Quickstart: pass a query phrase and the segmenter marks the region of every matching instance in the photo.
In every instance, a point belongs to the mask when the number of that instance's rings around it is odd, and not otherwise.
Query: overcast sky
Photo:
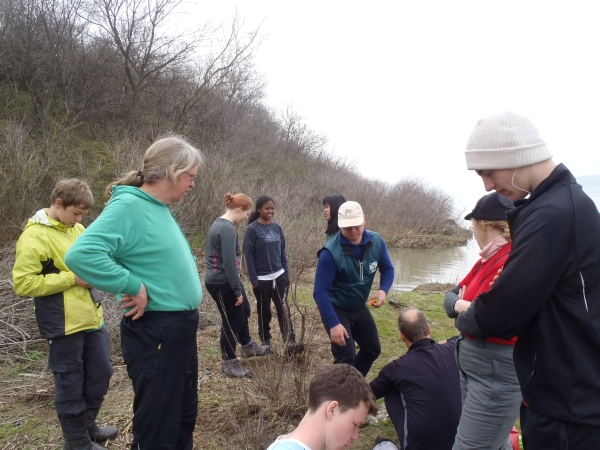
[[[356,161],[358,170],[367,177],[393,182],[405,177],[417,177],[456,196],[457,206],[470,210],[477,199],[485,194],[479,176],[465,168],[464,150],[468,137],[479,118],[504,109],[528,116],[536,125],[558,162],[564,162],[576,176],[600,174],[600,27],[598,23],[600,2],[592,1],[400,1],[370,1],[203,0],[190,3],[198,21],[230,22],[237,6],[239,16],[246,17],[246,28],[250,30],[260,25],[264,41],[256,52],[256,67],[267,83],[267,104],[280,110],[290,103],[312,129],[328,138],[330,147],[338,154]]]

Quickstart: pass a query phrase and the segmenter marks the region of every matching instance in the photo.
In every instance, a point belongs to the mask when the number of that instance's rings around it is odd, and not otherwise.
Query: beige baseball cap
[[[356,226],[362,225],[364,221],[364,216],[363,211],[360,204],[356,202],[352,201],[347,201],[341,205],[338,211],[338,226],[341,228]]]

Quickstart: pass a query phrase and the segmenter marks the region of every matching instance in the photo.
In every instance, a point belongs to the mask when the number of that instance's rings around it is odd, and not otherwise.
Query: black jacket
[[[514,203],[516,208],[507,214],[513,242],[512,251],[504,267],[504,271],[490,291],[479,296],[469,310],[459,315],[456,326],[465,333],[506,338],[519,335],[514,352],[514,362],[524,401],[530,407],[540,413],[571,424],[600,426],[600,217],[596,205],[583,191],[567,168],[561,164],[534,190],[529,199]]]
[[[445,344],[439,344],[428,338],[417,341],[410,348],[406,354],[383,367],[376,378],[369,384],[376,398],[385,397],[391,416],[392,409],[402,412],[397,420],[401,423],[393,423],[403,447],[414,450],[448,450],[452,448],[461,413],[462,405],[459,372],[454,356],[457,337],[453,337]],[[407,434],[403,432],[405,425]],[[398,404],[389,404],[394,401]]]

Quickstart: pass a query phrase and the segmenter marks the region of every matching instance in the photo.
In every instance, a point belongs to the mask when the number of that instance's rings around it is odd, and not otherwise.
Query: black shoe
[[[73,418],[67,418],[59,416],[59,420],[65,441],[64,450],[107,450],[107,449],[91,441],[86,422],[86,413],[84,412]]]
[[[89,434],[92,441],[99,442],[104,442],[108,440],[111,440],[116,438],[118,434],[118,430],[115,426],[109,425],[101,427],[97,426],[96,419],[99,412],[99,408],[94,409],[88,409],[86,412],[86,423]]]

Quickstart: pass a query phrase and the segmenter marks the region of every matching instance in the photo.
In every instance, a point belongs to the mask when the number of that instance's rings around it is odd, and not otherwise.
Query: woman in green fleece
[[[110,199],[102,213],[70,249],[66,256],[66,263],[75,274],[101,290],[116,294],[125,313],[121,323],[121,349],[134,390],[133,441],[130,448],[161,448],[191,450],[198,403],[197,387],[198,369],[196,334],[198,322],[198,307],[203,295],[193,253],[171,210],[171,205],[180,201],[194,185],[201,159],[200,153],[182,138],[171,136],[157,141],[145,152],[142,170],[133,171],[106,189]]]

